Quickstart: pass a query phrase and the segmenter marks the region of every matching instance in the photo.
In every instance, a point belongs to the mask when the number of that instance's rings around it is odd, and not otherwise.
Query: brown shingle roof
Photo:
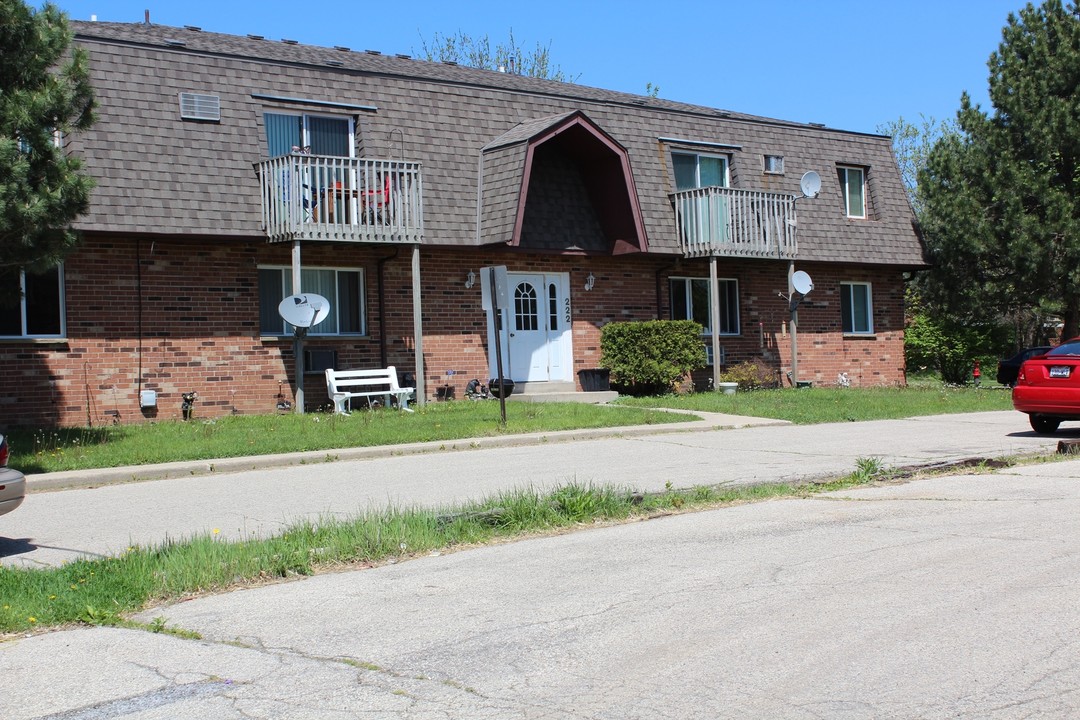
[[[800,259],[914,266],[922,264],[922,250],[887,137],[838,131],[576,85],[438,63],[152,25],[73,22],[77,42],[90,51],[92,79],[100,104],[98,125],[72,142],[98,181],[90,214],[79,225],[91,230],[262,238],[258,183],[252,165],[267,155],[263,116],[265,110],[350,115],[357,119],[357,143],[366,157],[418,159],[423,165],[425,196],[425,243],[468,246],[477,243],[476,205],[479,159],[484,150],[485,197],[489,183],[515,183],[512,148],[519,136],[580,110],[628,151],[651,252],[680,252],[670,195],[674,189],[666,137],[739,145],[729,152],[734,186],[798,194],[800,174],[814,168],[824,179],[820,198],[800,203]],[[843,217],[837,165],[866,166],[872,219],[855,221]],[[187,90],[221,97],[220,123],[182,121],[177,96]],[[762,154],[784,155],[787,175],[766,177],[761,170]]]

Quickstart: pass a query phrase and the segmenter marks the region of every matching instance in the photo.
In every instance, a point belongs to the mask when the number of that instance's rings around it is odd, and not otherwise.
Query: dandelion
[[[221,534],[220,533],[220,529],[218,528],[213,528],[212,530],[212,534],[215,535]]]
[[[50,600],[54,600],[58,597],[55,595],[50,595],[48,599]]]
[[[28,616],[28,621],[32,624],[36,623],[37,621],[36,617],[32,616]]]

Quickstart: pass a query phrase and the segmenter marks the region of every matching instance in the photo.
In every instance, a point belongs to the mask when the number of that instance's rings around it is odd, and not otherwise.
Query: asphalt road
[[[200,641],[119,629],[79,629],[13,638],[0,644],[0,717],[12,720],[319,718],[575,718],[1072,718],[1080,714],[1080,460],[1027,466],[982,475],[940,477],[798,500],[773,501],[508,543],[190,600],[142,614],[203,634]],[[1032,436],[1017,419],[994,413],[953,421],[941,419],[836,426],[799,451],[797,427],[696,434],[642,442],[682,449],[700,462],[711,456],[715,476],[726,477],[730,466],[773,467],[786,476],[820,471],[832,447],[846,472],[858,456],[911,460],[1037,451],[1051,447],[1057,439]],[[608,455],[590,440],[590,461],[620,462],[630,482],[640,474],[631,446],[614,439]],[[462,453],[418,457],[448,486],[447,461]],[[883,433],[890,453],[852,446]],[[78,490],[31,497],[27,503],[55,495],[84,498],[97,491]],[[144,483],[100,488],[117,492],[169,486]],[[756,445],[759,464],[744,461],[741,449]],[[794,466],[778,463],[773,453],[792,453]],[[575,454],[578,443],[568,443],[554,454]],[[720,437],[743,435],[732,446]]]
[[[993,412],[897,420],[806,426],[753,426],[730,430],[669,432],[670,428],[649,432],[558,442],[535,436],[529,444],[472,449],[469,442],[457,443],[458,450],[401,448],[398,455],[363,456],[358,459],[191,475],[138,483],[116,482],[149,469],[102,472],[99,486],[56,492],[37,492],[53,478],[30,478],[31,495],[17,511],[0,519],[0,563],[8,565],[56,565],[78,557],[116,554],[133,545],[150,545],[217,530],[223,538],[240,539],[278,533],[299,520],[354,516],[367,509],[396,505],[446,506],[521,486],[549,487],[573,481],[625,487],[649,491],[706,484],[733,485],[834,476],[851,472],[860,458],[876,457],[889,467],[976,456],[996,457],[1054,449],[1058,437],[1034,435],[1019,412]],[[93,474],[79,473],[78,482],[94,482]],[[193,474],[214,463],[196,463],[190,469]]]

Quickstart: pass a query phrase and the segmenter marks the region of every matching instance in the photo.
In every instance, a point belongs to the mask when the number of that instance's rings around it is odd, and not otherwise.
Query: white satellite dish
[[[814,171],[808,171],[801,177],[800,185],[803,195],[809,198],[815,198],[820,191],[821,185],[821,179],[818,173]]]
[[[813,288],[813,283],[807,272],[799,270],[793,273],[792,278],[792,287],[797,294],[804,296],[808,294]]]
[[[324,320],[330,312],[330,304],[328,300],[320,295],[309,293],[302,293],[284,298],[278,306],[279,315],[288,323],[299,328],[309,328]]]

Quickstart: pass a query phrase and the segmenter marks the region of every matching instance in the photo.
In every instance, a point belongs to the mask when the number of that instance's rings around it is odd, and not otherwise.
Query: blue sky
[[[506,40],[510,30],[526,49],[550,42],[552,59],[581,84],[644,95],[647,82],[659,87],[662,98],[800,122],[819,122],[835,128],[875,133],[880,125],[902,116],[915,123],[921,114],[941,120],[954,117],[962,90],[989,111],[986,60],[999,44],[1007,16],[1025,5],[1019,0],[906,0],[900,3],[865,0],[717,0],[713,2],[678,0],[606,2],[568,0],[481,2],[412,0],[408,2],[301,2],[217,0],[154,3],[149,0],[55,0],[74,19],[141,23],[148,8],[153,24],[194,25],[209,31],[293,39],[309,44],[418,55],[424,39],[461,30],[473,36],[488,35],[494,43]]]

